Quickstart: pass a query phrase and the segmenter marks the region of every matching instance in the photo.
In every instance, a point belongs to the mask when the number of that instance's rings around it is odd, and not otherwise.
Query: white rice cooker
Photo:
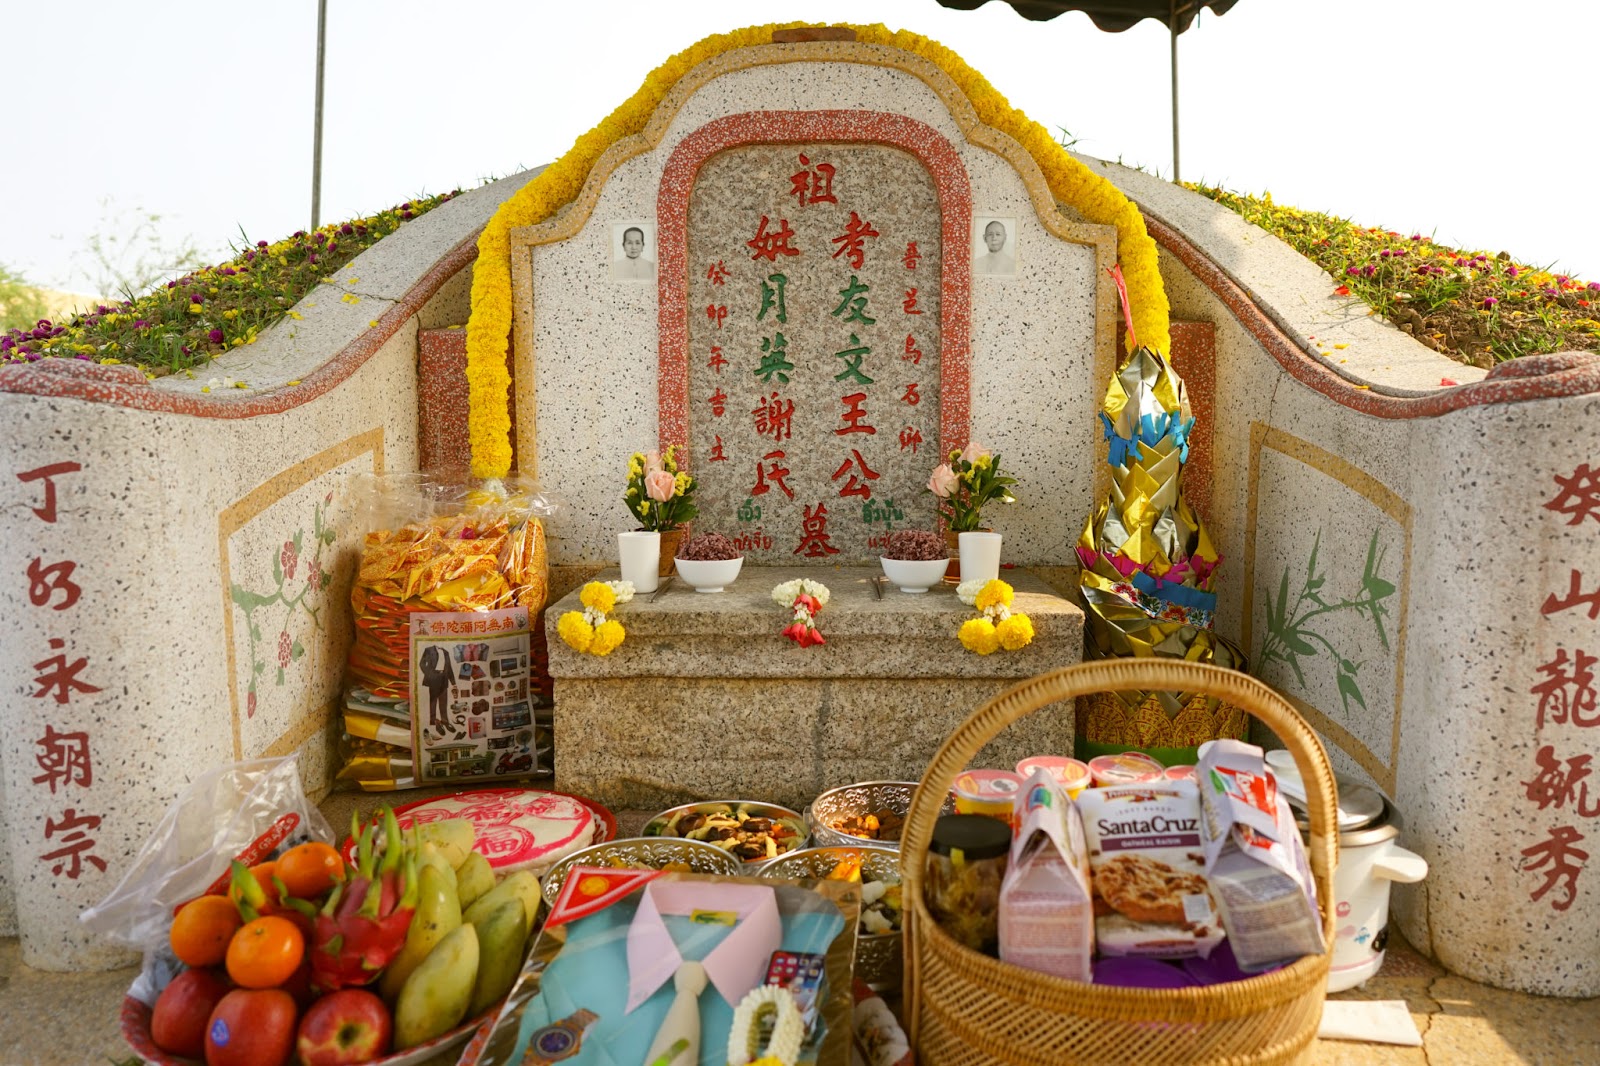
[[[1339,861],[1334,878],[1336,923],[1328,992],[1338,992],[1361,985],[1380,971],[1385,953],[1391,882],[1413,883],[1422,880],[1429,870],[1426,860],[1397,844],[1404,823],[1393,805],[1375,788],[1338,778]],[[1307,832],[1303,785],[1287,751],[1267,752],[1267,760],[1295,811],[1303,832]]]

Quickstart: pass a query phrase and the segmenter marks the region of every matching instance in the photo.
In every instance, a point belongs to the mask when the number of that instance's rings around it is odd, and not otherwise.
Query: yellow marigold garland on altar
[[[981,655],[988,655],[1001,648],[1010,651],[1020,650],[1032,641],[1035,632],[1027,614],[1011,611],[1015,590],[1007,583],[996,578],[986,581],[967,581],[958,586],[957,593],[962,602],[979,610],[983,615],[963,623],[958,636],[964,647]]]
[[[618,604],[627,602],[633,598],[635,590],[631,582],[615,581],[611,582],[588,582],[580,592],[580,600],[585,610],[565,612],[558,620],[558,634],[564,642],[578,652],[601,656],[607,655],[622,643],[626,633],[620,622],[606,617]]]
[[[656,67],[632,96],[497,209],[479,237],[467,331],[467,374],[469,389],[469,437],[474,477],[499,477],[509,473],[511,464],[510,423],[506,400],[510,384],[505,358],[512,317],[509,231],[546,220],[578,196],[595,162],[614,142],[642,131],[657,106],[676,83],[698,64],[734,49],[769,44],[773,30],[824,24],[795,22],[757,26],[705,38]],[[1158,268],[1155,242],[1148,235],[1138,209],[1113,185],[1070,156],[1041,125],[1012,108],[1004,97],[954,52],[921,35],[875,25],[854,26],[859,42],[899,48],[927,59],[945,72],[969,100],[981,121],[1018,141],[1037,163],[1053,195],[1093,223],[1114,225],[1118,231],[1121,263],[1133,313],[1133,327],[1141,343],[1161,352],[1170,349],[1168,305]]]

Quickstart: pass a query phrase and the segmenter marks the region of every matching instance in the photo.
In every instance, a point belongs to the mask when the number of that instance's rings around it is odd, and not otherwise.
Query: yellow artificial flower
[[[999,639],[994,625],[986,618],[976,618],[964,622],[959,632],[959,639],[966,648],[980,655],[989,655],[999,647]]]
[[[1002,620],[996,628],[996,635],[1001,646],[1008,651],[1015,651],[1024,647],[1033,640],[1034,630],[1030,620],[1026,614],[1016,613]]]
[[[580,612],[570,611],[563,614],[558,622],[558,634],[567,645],[580,652],[588,652],[594,640],[595,630]]]
[[[580,600],[585,607],[589,607],[603,614],[609,614],[615,606],[615,594],[608,584],[596,581],[587,583],[583,588],[580,594]]]
[[[981,611],[986,611],[992,607],[1001,605],[1009,607],[1013,601],[1014,591],[1010,585],[998,579],[992,579],[986,583],[980,591],[975,602],[976,608]]]
[[[674,479],[675,487],[675,495],[681,495],[689,489],[692,479],[687,473],[679,472]]]
[[[625,634],[624,628],[616,619],[609,619],[594,629],[593,640],[589,650],[591,654],[598,656],[605,656],[622,644]]]

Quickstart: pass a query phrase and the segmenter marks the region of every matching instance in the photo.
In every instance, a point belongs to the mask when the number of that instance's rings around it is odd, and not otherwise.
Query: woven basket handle
[[[1291,751],[1306,788],[1310,828],[1309,859],[1323,912],[1324,932],[1331,949],[1334,927],[1332,876],[1337,862],[1337,834],[1332,832],[1337,808],[1335,781],[1324,748],[1314,731],[1277,693],[1259,680],[1236,671],[1178,660],[1142,658],[1094,661],[1039,675],[992,698],[967,718],[936,752],[913,798],[901,842],[901,875],[906,888],[905,980],[914,1037],[918,1013],[916,961],[913,943],[918,923],[930,919],[922,893],[927,853],[940,808],[956,779],[983,747],[1009,725],[1050,704],[1102,691],[1164,690],[1203,693],[1241,708],[1267,725]]]

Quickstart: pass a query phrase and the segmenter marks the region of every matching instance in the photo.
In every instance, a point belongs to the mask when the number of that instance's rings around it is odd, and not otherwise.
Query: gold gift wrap
[[[1169,657],[1244,670],[1244,652],[1213,632],[1215,574],[1221,560],[1202,522],[1182,494],[1180,478],[1194,421],[1182,380],[1163,355],[1143,347],[1128,357],[1109,385],[1101,414],[1113,473],[1111,492],[1087,521],[1079,541],[1080,582],[1092,657]],[[1098,744],[1182,749],[1216,736],[1237,735],[1236,712],[1189,693],[1125,692],[1080,702],[1078,733],[1082,739]]]

